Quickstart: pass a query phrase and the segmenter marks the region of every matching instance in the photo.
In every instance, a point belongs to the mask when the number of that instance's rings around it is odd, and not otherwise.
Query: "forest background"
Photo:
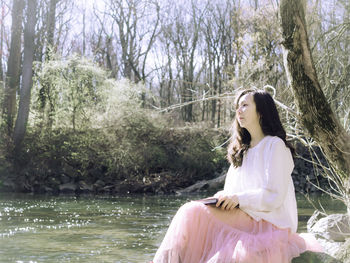
[[[199,180],[214,178],[227,168],[225,144],[234,115],[233,99],[236,92],[247,87],[266,88],[274,95],[289,139],[309,147],[310,154],[298,156],[311,168],[306,172],[316,183],[318,174],[327,176],[328,163],[322,156],[322,151],[314,151],[317,144],[294,115],[297,110],[283,64],[282,37],[279,16],[279,0],[203,0],[199,1],[141,0],[70,1],[64,0],[0,0],[1,15],[0,68],[1,132],[0,145],[0,185],[5,190],[36,193],[83,192],[106,193],[168,193],[190,185]],[[318,1],[308,1],[305,14],[311,51],[320,84],[329,104],[345,131],[350,133],[350,68],[349,51],[350,3],[346,0]],[[297,171],[298,183],[303,182],[303,190],[307,190],[306,175]]]

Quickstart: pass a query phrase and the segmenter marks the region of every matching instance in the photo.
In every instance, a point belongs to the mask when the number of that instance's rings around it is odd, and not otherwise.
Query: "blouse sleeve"
[[[244,208],[256,211],[271,211],[281,206],[285,198],[290,180],[291,180],[291,175],[294,165],[290,150],[285,145],[284,140],[279,139],[272,142],[271,147],[266,153],[266,163],[264,172],[264,181],[262,187],[258,189],[240,192],[236,194],[238,198],[240,208]]]
[[[229,192],[231,191],[232,193],[232,189],[234,186],[234,173],[235,169],[232,164],[231,164],[227,173],[225,180],[224,189],[223,191],[225,192]]]

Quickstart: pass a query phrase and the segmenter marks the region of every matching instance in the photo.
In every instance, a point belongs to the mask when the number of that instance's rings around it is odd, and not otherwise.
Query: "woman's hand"
[[[222,191],[218,191],[214,196],[215,198],[219,198],[219,197],[224,195],[224,190],[220,190]]]
[[[228,195],[223,192],[225,191],[220,191],[213,196],[217,198],[218,198],[218,203],[217,201],[216,207],[221,207],[221,209],[226,210],[233,210],[238,204],[238,197],[235,195]]]

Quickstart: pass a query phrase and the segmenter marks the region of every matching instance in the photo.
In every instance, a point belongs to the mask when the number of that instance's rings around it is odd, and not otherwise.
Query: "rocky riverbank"
[[[77,175],[76,168],[64,163],[60,174],[56,174],[49,170],[45,180],[40,180],[36,177],[30,176],[24,176],[18,177],[16,182],[10,177],[3,180],[2,186],[3,190],[23,192],[59,194],[108,194],[112,195],[129,193],[168,194],[183,192],[214,191],[223,187],[226,172],[228,168],[227,166],[217,168],[222,172],[215,172],[211,177],[207,175],[205,180],[201,180],[200,176],[186,173],[185,171],[167,171],[118,180],[104,176],[102,172],[100,173],[95,172],[94,176],[86,178]],[[295,158],[295,168],[292,175],[296,191],[305,193],[308,192],[312,193],[319,191],[316,187],[310,184],[309,180],[314,183],[326,187],[328,183],[327,179],[322,177],[316,177],[314,174],[314,168],[312,164],[300,158]],[[303,157],[307,158],[309,153],[305,152]],[[195,174],[195,171],[190,172]]]
[[[175,193],[202,181],[202,186],[195,190],[207,190],[209,186],[206,181],[218,178],[216,184],[218,188],[222,187],[228,164],[225,158],[226,149],[215,147],[227,139],[228,131],[224,129],[210,129],[199,127],[175,128],[158,127],[149,123],[127,119],[125,127],[121,126],[111,130],[91,130],[80,132],[61,130],[48,135],[38,134],[28,134],[25,144],[26,150],[19,156],[7,156],[7,162],[0,158],[0,187],[3,191],[60,194],[107,194],[114,195],[130,193],[165,194]],[[311,159],[309,150],[298,143],[296,149],[299,157],[295,157],[295,168],[292,175],[297,192],[315,192],[319,191],[310,182],[326,187],[328,183],[327,179],[315,175],[319,170],[311,163],[304,159]]]
[[[188,186],[202,179],[209,179],[214,177],[223,170],[226,164],[225,157],[225,150],[214,147],[225,141],[227,134],[224,130],[195,127],[173,128],[159,127],[139,117],[143,120],[125,119],[125,124],[107,129],[97,129],[78,132],[69,130],[61,130],[48,134],[27,134],[24,150],[20,156],[14,156],[8,153],[4,158],[0,158],[0,187],[3,191],[60,194],[82,194],[86,193],[97,194],[152,193],[174,193],[177,189]]]

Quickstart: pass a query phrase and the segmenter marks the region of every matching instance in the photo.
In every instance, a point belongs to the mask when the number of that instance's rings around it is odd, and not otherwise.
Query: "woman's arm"
[[[294,167],[292,156],[290,150],[286,147],[284,142],[280,138],[272,143],[271,149],[267,153],[266,164],[264,174],[264,183],[260,189],[243,191],[235,194],[237,197],[240,208],[245,208],[257,211],[271,211],[281,206],[285,198],[291,178],[291,174]]]
[[[231,210],[235,208],[238,204],[238,200],[237,197],[232,195],[233,194],[227,194],[233,191],[229,189],[235,185],[233,178],[234,179],[235,168],[231,165],[227,173],[225,180],[224,190],[218,191],[213,197],[218,198],[218,202],[217,202],[216,206],[226,210]]]

